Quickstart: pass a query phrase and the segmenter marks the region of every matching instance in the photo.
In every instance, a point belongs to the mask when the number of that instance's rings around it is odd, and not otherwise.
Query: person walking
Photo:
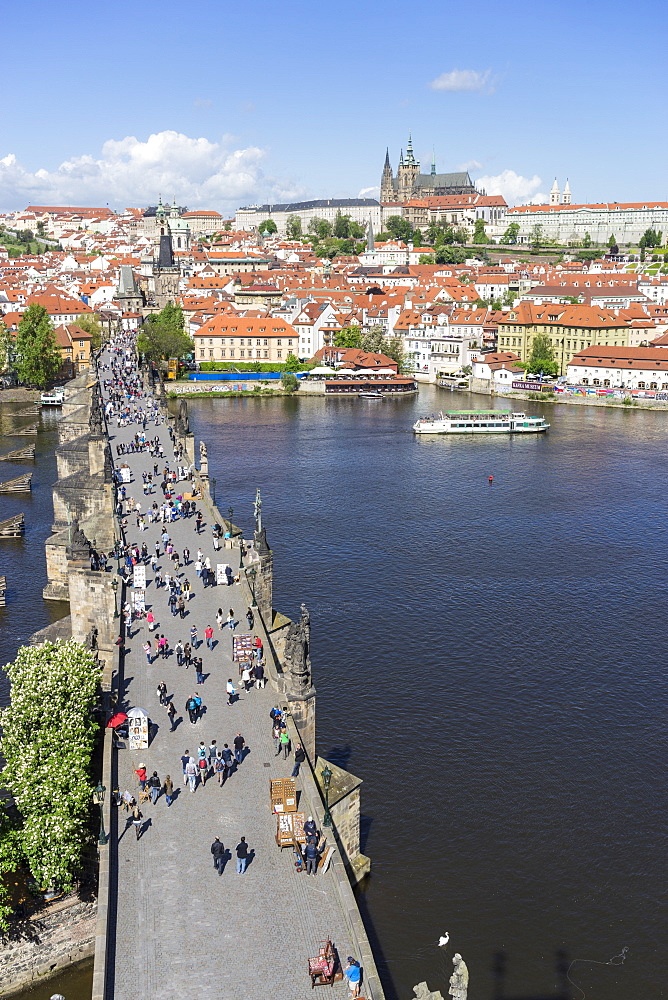
[[[177,606],[178,612],[181,619],[185,618],[186,611],[185,604],[185,599],[183,595],[180,595],[178,599]]]
[[[149,632],[153,632],[156,622],[154,613],[150,609],[147,613],[146,618],[148,625]]]
[[[190,635],[192,648],[196,650],[198,647],[198,630],[196,625],[193,625],[190,630]]]
[[[304,833],[307,839],[311,839],[315,838],[316,842],[318,838],[317,826],[312,816],[309,815],[305,824],[304,825]]]
[[[193,725],[195,725],[197,721],[197,705],[194,698],[192,696],[186,701],[185,708],[188,713],[190,722]]]
[[[190,550],[186,545],[183,550],[183,560],[184,566],[188,565],[190,561]]]
[[[186,778],[191,791],[193,793],[195,792],[197,781],[197,768],[193,757],[190,757],[186,766]]]
[[[191,662],[192,656],[192,651],[190,643],[186,642],[183,652],[183,658],[187,670]]]
[[[158,776],[157,771],[154,771],[147,782],[150,790],[150,795],[152,804],[155,805],[160,794],[162,784]]]
[[[221,607],[219,608],[216,614],[216,621],[218,626],[221,631],[224,626],[225,620]]]
[[[173,783],[169,774],[166,775],[163,787],[163,790],[167,807],[171,805],[173,798]]]
[[[157,687],[156,693],[159,699],[160,705],[165,705],[167,702],[167,687],[165,682],[161,681]]]
[[[234,618],[234,611],[230,608],[227,620],[227,624],[230,630],[234,630],[238,623]]]
[[[216,757],[213,763],[214,774],[218,777],[218,781],[220,788],[224,785],[227,774],[227,766],[222,756],[222,755]]]
[[[299,774],[301,764],[305,762],[306,756],[305,751],[300,743],[298,743],[295,748],[294,757],[294,766],[290,777],[296,778]]]
[[[237,873],[242,874],[245,872],[248,858],[248,848],[245,837],[242,836],[239,843],[236,848],[236,854],[237,860],[236,865],[237,869]]]
[[[202,699],[197,690],[194,693],[193,698],[196,708],[197,716],[198,720],[202,714]]]
[[[205,786],[208,774],[208,761],[206,757],[200,757],[198,760],[198,769],[201,783],[203,788]]]
[[[187,772],[186,774],[187,765],[190,759],[189,751],[190,750],[186,749],[180,759],[182,764],[183,777],[184,785],[187,781]]]
[[[213,650],[213,627],[210,625],[208,625],[205,630],[205,638],[207,646],[209,649]]]
[[[262,663],[256,663],[253,669],[253,673],[258,689],[264,689],[266,682],[264,667]]]
[[[201,657],[195,657],[193,662],[195,667],[196,673],[196,682],[198,685],[204,683],[203,662]]]
[[[219,875],[222,875],[224,866],[225,854],[225,849],[223,844],[217,836],[216,836],[211,846],[211,853],[213,856],[213,865],[215,870],[217,870]]]
[[[172,700],[170,700],[167,705],[167,713],[170,723],[170,732],[173,732],[175,729],[175,722],[176,710]]]
[[[142,834],[142,828],[143,816],[137,803],[135,805],[132,811],[132,823],[135,829],[137,842],[139,840]]]
[[[348,983],[351,998],[357,998],[359,995],[361,976],[361,970],[360,965],[352,956],[348,956],[347,960],[348,964],[343,971]]]
[[[236,694],[232,679],[228,679],[226,686],[226,690],[228,698],[227,702],[228,706],[232,706],[234,702]]]
[[[245,738],[238,732],[233,741],[235,759],[238,765],[242,762],[244,757]]]
[[[251,685],[251,673],[247,663],[244,663],[241,673],[241,681],[246,692],[248,691]]]
[[[176,643],[174,648],[176,655],[177,665],[182,666],[183,662],[184,646],[180,639]]]
[[[231,771],[232,765],[232,752],[227,743],[225,743],[223,748],[220,753],[225,765],[225,777],[227,777]]]
[[[272,731],[272,736],[276,750],[275,755],[280,754],[280,738],[283,731],[280,722],[280,718],[274,720]]]
[[[277,755],[283,750],[285,760],[288,757],[290,748],[290,738],[286,730],[282,729],[280,735],[278,742],[278,746]]]
[[[147,779],[147,773],[145,765],[141,762],[136,769],[134,769],[136,775],[138,780],[139,786],[142,792],[145,790],[146,783]]]
[[[150,640],[147,639],[143,645],[143,649],[146,655],[147,659],[147,664],[151,666],[152,660],[152,648]]]
[[[252,609],[249,607],[247,610],[246,615],[248,626],[249,631],[252,631],[254,624],[254,615]]]
[[[217,742],[215,739],[211,741],[209,748],[209,762],[211,767],[213,767],[215,759],[216,759],[218,754],[218,749]]]

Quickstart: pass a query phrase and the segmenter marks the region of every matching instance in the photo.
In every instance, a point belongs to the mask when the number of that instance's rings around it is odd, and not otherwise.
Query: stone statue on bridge
[[[91,409],[89,419],[89,425],[91,433],[97,435],[104,435],[104,423],[101,399],[99,383],[96,383],[92,391]]]
[[[454,970],[450,980],[450,987],[448,992],[452,996],[453,1000],[467,1000],[467,995],[469,979],[469,975],[467,967],[460,954],[456,953],[453,957]]]
[[[292,688],[295,694],[304,694],[311,686],[310,633],[310,617],[306,606],[301,604],[301,616],[299,622],[292,622],[287,634],[284,657],[286,670],[289,674]]]
[[[262,505],[261,496],[259,487],[256,491],[256,497],[254,502],[255,532],[260,535],[262,529],[262,513],[261,515]]]
[[[207,447],[205,441],[200,441],[200,474],[204,476],[208,476],[208,460]]]
[[[177,432],[183,436],[189,433],[190,430],[187,403],[184,399],[180,399],[178,405],[176,420]]]

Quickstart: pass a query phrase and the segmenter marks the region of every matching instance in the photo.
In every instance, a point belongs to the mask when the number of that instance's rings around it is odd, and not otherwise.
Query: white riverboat
[[[434,415],[419,418],[412,427],[415,434],[470,434],[539,433],[547,431],[550,425],[541,417],[528,416],[521,412],[495,410],[489,411],[442,411]]]
[[[60,406],[63,404],[65,397],[65,391],[64,387],[54,387],[53,390],[41,393],[40,400],[42,406]]]

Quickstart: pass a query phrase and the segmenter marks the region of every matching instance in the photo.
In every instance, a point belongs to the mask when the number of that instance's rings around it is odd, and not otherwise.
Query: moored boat
[[[489,411],[441,411],[437,414],[419,418],[412,427],[415,434],[449,434],[474,433],[478,434],[521,433],[539,433],[547,431],[550,425],[541,417],[529,416],[522,412],[493,410]]]

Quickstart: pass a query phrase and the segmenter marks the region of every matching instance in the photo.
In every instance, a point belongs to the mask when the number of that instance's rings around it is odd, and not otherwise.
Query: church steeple
[[[387,148],[385,162],[382,174],[380,188],[380,202],[390,202],[394,201],[394,182],[392,170],[389,157],[389,150]]]
[[[431,172],[431,176],[435,176],[436,174],[435,150],[433,148],[432,153]]]
[[[410,132],[407,146],[407,150],[406,163],[411,164],[416,163],[414,156],[412,142],[412,136]]]
[[[367,253],[374,253],[375,249],[375,243],[371,215],[369,219],[367,239]]]
[[[389,154],[389,147],[386,147],[386,156],[384,165],[384,169],[391,169]]]

